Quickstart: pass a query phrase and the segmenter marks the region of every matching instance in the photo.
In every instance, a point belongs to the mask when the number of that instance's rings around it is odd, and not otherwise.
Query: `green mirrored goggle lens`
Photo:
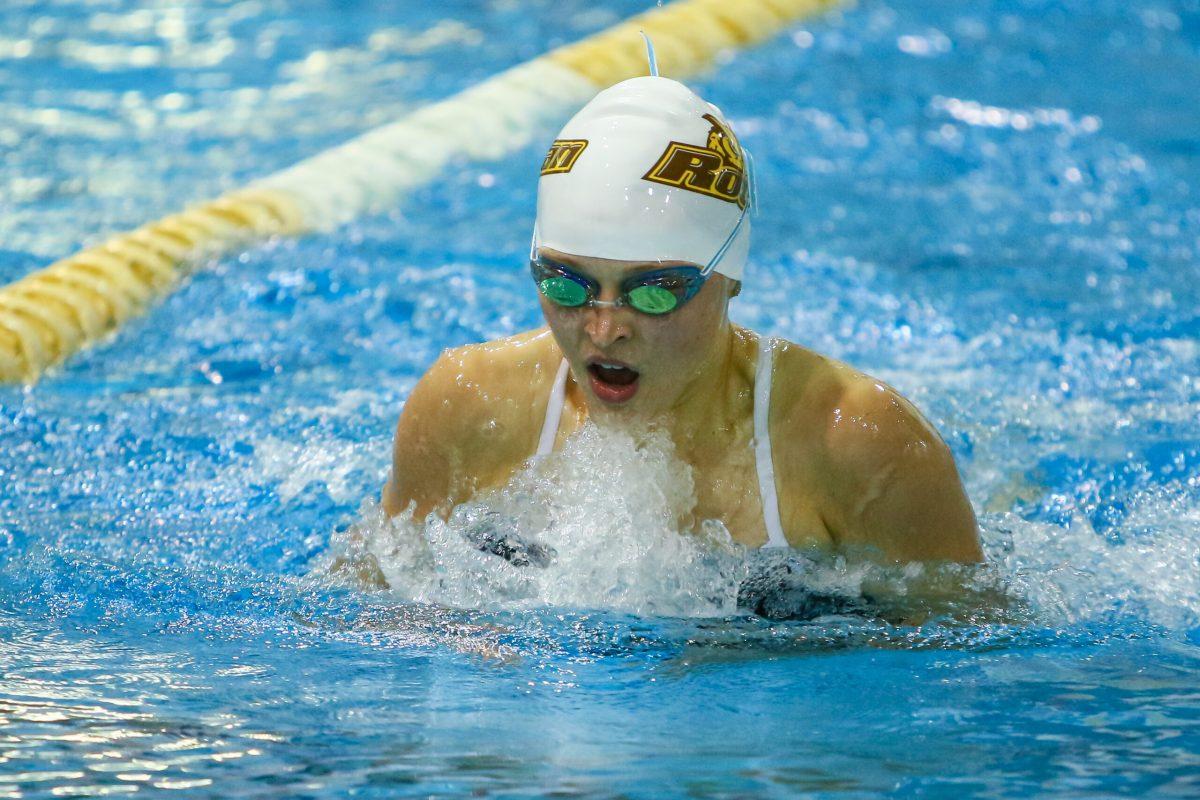
[[[651,285],[642,285],[632,289],[627,295],[630,304],[637,310],[643,313],[655,315],[667,313],[675,309],[678,303],[678,299],[673,293],[659,286]]]
[[[587,299],[587,290],[578,283],[565,277],[552,277],[543,279],[538,283],[540,291],[549,299],[556,304],[569,307],[576,307],[585,303]]]
[[[601,306],[628,306],[641,313],[649,315],[663,315],[674,311],[693,297],[703,284],[706,276],[695,267],[665,268],[630,277],[622,285],[620,298],[614,303],[594,302],[600,288],[592,280],[576,275],[564,266],[534,258],[530,263],[531,272],[541,293],[552,302],[560,307],[577,308],[594,304]]]

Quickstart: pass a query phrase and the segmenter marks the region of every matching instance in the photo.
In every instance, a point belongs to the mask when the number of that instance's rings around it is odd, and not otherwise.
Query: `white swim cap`
[[[676,81],[656,76],[629,79],[602,91],[567,123],[551,146],[542,168],[538,188],[535,245],[575,255],[630,261],[683,261],[713,268],[732,279],[741,280],[749,248],[750,223],[747,216],[751,182],[743,150],[719,110]]]

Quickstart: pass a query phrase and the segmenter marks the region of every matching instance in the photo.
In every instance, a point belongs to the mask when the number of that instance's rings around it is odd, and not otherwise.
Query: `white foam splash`
[[[1175,484],[1137,495],[1119,531],[1103,536],[1083,516],[1077,516],[1066,526],[1027,521],[1011,514],[1000,515],[988,524],[989,557],[1008,581],[1014,593],[1028,601],[1038,616],[1051,623],[1076,623],[1099,619],[1114,614],[1127,615],[1171,629],[1186,630],[1200,623],[1200,507],[1193,491]]]
[[[283,501],[290,502],[311,485],[323,486],[334,501],[339,503],[352,502],[359,491],[357,483],[350,478],[356,470],[373,471],[377,465],[378,453],[360,443],[327,435],[318,435],[301,442],[291,442],[268,436],[254,445],[256,467],[255,478],[278,481],[276,492]]]
[[[525,466],[504,486],[461,504],[445,521],[435,515],[416,521],[409,512],[389,520],[376,502],[368,503],[356,525],[334,537],[329,556],[340,566],[357,566],[360,579],[388,589],[398,600],[485,610],[510,610],[540,607],[599,608],[644,615],[697,617],[739,614],[739,589],[766,597],[769,616],[816,616],[853,610],[858,599],[871,598],[864,607],[889,619],[919,624],[925,620],[954,618],[964,622],[1020,621],[1055,628],[1122,616],[1185,631],[1200,621],[1199,504],[1185,486],[1137,496],[1118,534],[1101,535],[1081,517],[1065,527],[1003,514],[983,517],[983,532],[989,565],[983,568],[905,566],[889,567],[839,555],[813,559],[810,554],[755,552],[736,544],[720,521],[690,522],[695,500],[691,469],[675,456],[670,440],[663,432],[635,433],[586,425],[556,454]],[[478,547],[483,533],[543,545],[555,553],[547,566],[520,566]]]
[[[372,506],[356,526],[341,536],[333,548],[343,559],[358,560],[367,554],[377,563],[382,579],[402,599],[468,608],[524,608],[542,606],[606,608],[633,613],[678,616],[716,616],[735,612],[738,581],[744,568],[744,548],[734,543],[721,522],[701,521],[694,530],[681,530],[680,521],[688,518],[696,502],[690,468],[675,457],[669,437],[659,431],[639,434],[587,425],[557,453],[532,463],[517,473],[503,489],[488,492],[457,508],[447,522],[433,515],[421,523],[406,513],[387,521],[378,506]],[[516,565],[476,546],[482,525],[496,535],[513,533],[554,550],[553,562],[543,568]]]

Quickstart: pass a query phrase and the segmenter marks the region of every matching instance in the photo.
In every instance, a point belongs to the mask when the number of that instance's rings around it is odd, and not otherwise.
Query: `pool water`
[[[667,452],[588,430],[558,461],[471,505],[449,524],[385,523],[375,501],[390,461],[390,434],[408,391],[440,350],[538,326],[533,289],[523,268],[543,143],[496,163],[461,163],[391,212],[297,241],[281,241],[211,265],[147,314],[30,389],[0,388],[0,796],[43,797],[190,793],[198,796],[993,797],[1195,797],[1200,791],[1200,115],[1200,0],[1004,0],[957,3],[860,1],[726,60],[693,84],[727,113],[758,164],[761,213],[736,321],[845,360],[892,383],[924,410],[952,446],[981,524],[990,567],[960,578],[972,592],[1008,598],[977,613],[968,604],[913,619],[839,613],[771,620],[735,609],[741,555],[712,530],[674,531],[648,496],[686,505],[690,486]],[[102,238],[263,175],[651,5],[640,1],[372,2],[9,0],[0,13],[0,278],[5,282]],[[461,535],[476,514],[528,514],[526,530],[553,519],[561,563],[524,571],[471,548]],[[904,588],[941,575],[875,574],[833,561],[804,579],[849,592],[874,580]],[[369,557],[392,588],[379,589],[331,563]],[[615,495],[631,501],[617,513],[587,477],[608,459]]]

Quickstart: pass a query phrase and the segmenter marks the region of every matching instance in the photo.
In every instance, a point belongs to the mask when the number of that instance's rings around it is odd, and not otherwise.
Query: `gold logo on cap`
[[[572,140],[558,139],[553,142],[543,162],[540,175],[544,176],[551,174],[560,174],[570,172],[579,157],[588,145],[588,140]]]
[[[748,196],[748,187],[745,177],[744,159],[741,148],[732,131],[712,114],[705,114],[703,118],[712,124],[704,147],[672,141],[654,166],[644,175],[643,179],[703,194],[736,204],[740,208],[745,208]]]

